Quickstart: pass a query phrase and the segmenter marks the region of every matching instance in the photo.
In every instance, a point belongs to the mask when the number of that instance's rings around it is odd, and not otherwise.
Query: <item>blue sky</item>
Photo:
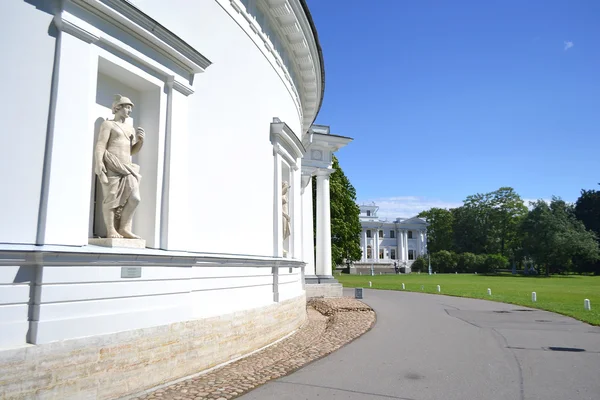
[[[568,201],[576,201],[581,189],[599,189],[600,175],[600,1],[559,0],[537,1],[319,0],[307,0],[318,31],[325,58],[326,86],[324,101],[316,123],[331,125],[332,133],[352,137],[355,141],[337,153],[342,167],[356,189],[359,203],[373,201],[380,205],[380,214],[385,217],[407,217],[433,206],[449,207],[459,205],[466,196],[511,185],[524,199],[550,198],[554,194]]]

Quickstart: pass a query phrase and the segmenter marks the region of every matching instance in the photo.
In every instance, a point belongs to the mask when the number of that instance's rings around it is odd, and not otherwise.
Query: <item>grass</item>
[[[465,274],[441,274],[433,275],[412,273],[407,275],[377,275],[373,276],[365,275],[360,276],[343,274],[335,277],[346,287],[358,287],[369,288],[369,281],[372,281],[372,289],[402,290],[402,282],[406,286],[405,291],[437,294],[437,285],[441,286],[441,294],[455,296],[483,299],[526,306],[554,312],[569,316],[593,325],[600,325],[600,277],[570,275],[570,276],[535,277],[513,276],[489,276]],[[584,299],[589,299],[591,304],[591,310],[584,310]],[[531,294],[534,290],[537,295],[537,302],[531,302]],[[493,293],[490,297],[486,292],[489,287]]]

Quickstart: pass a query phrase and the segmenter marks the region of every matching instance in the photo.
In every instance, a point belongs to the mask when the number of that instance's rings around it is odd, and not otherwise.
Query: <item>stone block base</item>
[[[336,298],[343,297],[343,288],[342,284],[338,283],[322,283],[318,284],[305,284],[306,296],[308,298],[322,297],[329,298]]]
[[[142,248],[142,249],[146,247],[146,241],[142,239],[113,238],[88,238],[88,244],[93,245],[105,247],[111,247],[132,248]]]

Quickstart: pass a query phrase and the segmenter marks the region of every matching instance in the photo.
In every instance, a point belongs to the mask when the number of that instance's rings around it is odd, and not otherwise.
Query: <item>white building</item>
[[[0,397],[117,398],[205,370],[270,344],[298,328],[306,320],[306,294],[340,292],[331,274],[329,203],[329,180],[332,153],[352,139],[330,134],[326,126],[311,127],[321,105],[324,88],[323,60],[316,29],[304,0],[13,0],[0,2],[5,21],[0,28],[5,115],[0,152],[0,348]],[[144,147],[132,160],[141,167],[141,201],[133,221],[133,230],[146,241],[146,248],[114,248],[89,245],[89,239],[103,234],[98,183],[93,170],[93,152],[99,125],[111,117],[111,101],[116,93],[129,97],[135,105],[128,123],[145,128]],[[311,180],[317,178],[317,253],[314,259]],[[290,218],[290,235],[284,239],[282,182],[290,183],[287,205]],[[305,285],[305,277],[319,286]]]
[[[356,273],[373,268],[393,268],[395,263],[399,268],[406,268],[405,272],[410,272],[410,268],[414,260],[418,257],[427,254],[427,224],[425,220],[417,217],[407,218],[397,218],[393,221],[381,220],[377,214],[379,207],[374,204],[369,205],[360,205],[360,220],[362,229],[361,238],[362,259],[354,264],[354,269],[351,273]]]

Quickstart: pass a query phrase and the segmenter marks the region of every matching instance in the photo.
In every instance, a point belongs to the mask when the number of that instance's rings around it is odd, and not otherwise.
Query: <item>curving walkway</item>
[[[377,312],[377,321],[372,329],[356,340],[332,354],[289,375],[272,381],[240,397],[245,400],[260,399],[341,399],[482,400],[600,400],[600,329],[557,314],[489,301],[394,291],[364,290],[364,301]],[[349,296],[354,292],[347,289],[345,294]]]

